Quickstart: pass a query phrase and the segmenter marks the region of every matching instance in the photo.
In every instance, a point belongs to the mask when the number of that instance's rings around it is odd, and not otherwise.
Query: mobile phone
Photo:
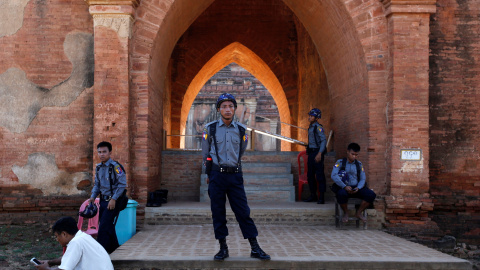
[[[34,257],[35,258],[33,258],[29,261],[35,265],[39,265],[42,263]]]

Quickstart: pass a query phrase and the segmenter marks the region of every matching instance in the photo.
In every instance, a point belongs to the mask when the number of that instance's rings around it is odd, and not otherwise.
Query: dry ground
[[[26,225],[0,225],[0,269],[10,270],[17,269],[35,269],[29,261],[33,257],[42,260],[57,258],[62,254],[62,248],[58,242],[55,239],[51,230],[51,224],[30,224]]]

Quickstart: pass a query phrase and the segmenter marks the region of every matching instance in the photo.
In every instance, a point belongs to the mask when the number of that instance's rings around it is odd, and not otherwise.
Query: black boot
[[[223,261],[224,259],[229,257],[228,247],[226,241],[226,239],[219,239],[220,249],[218,253],[214,256],[214,260],[217,261]]]
[[[322,192],[320,192],[319,199],[317,202],[317,204],[325,204],[324,195],[324,193]]]
[[[317,201],[317,200],[316,196],[313,196],[313,195],[309,197],[306,199],[302,201],[304,202],[312,202]]]
[[[156,192],[149,192],[148,195],[147,202],[146,206],[149,207],[160,207],[161,205],[160,199],[156,194]]]
[[[266,254],[260,247],[258,243],[256,238],[248,238],[249,241],[251,246],[251,257],[253,258],[257,258],[261,260],[269,260],[271,259],[270,255]]]

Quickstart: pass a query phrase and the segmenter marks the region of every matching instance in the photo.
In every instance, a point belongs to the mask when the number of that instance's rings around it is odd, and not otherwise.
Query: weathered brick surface
[[[461,1],[439,0],[437,4],[437,12],[430,21],[431,32],[430,37],[430,120],[431,125],[430,132],[430,190],[434,205],[431,217],[445,233],[454,235],[462,241],[467,241],[480,243],[480,160],[479,156],[480,142],[480,120],[478,112],[480,107],[480,49],[478,45],[480,41],[480,27],[479,23],[480,6],[478,2],[472,1]]]

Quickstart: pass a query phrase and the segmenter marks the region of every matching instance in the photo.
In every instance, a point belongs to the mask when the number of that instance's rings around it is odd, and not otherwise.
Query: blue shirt
[[[357,171],[356,167],[355,162],[349,162],[347,158],[345,170],[348,175],[348,182],[348,186],[355,187],[359,189],[363,188],[365,186],[366,178],[364,170],[362,163],[358,160],[360,166],[359,166],[361,171],[360,175],[360,179],[357,179]],[[342,182],[341,178],[338,174],[340,169],[342,166],[343,159],[339,159],[335,164],[332,171],[331,176],[332,180],[339,186],[343,189],[346,185],[347,186],[346,184]]]
[[[308,131],[308,147],[311,148],[319,148],[319,152],[322,153],[325,151],[326,143],[326,137],[324,133],[324,129],[321,125],[316,122],[312,123],[314,124],[310,124]]]
[[[111,199],[117,200],[122,194],[124,190],[127,186],[126,174],[123,170],[119,163],[111,159],[106,162],[97,164],[96,168],[95,183],[92,192],[91,198],[96,198],[100,194],[113,197]],[[110,186],[109,173],[109,167],[111,163],[114,166],[112,177],[115,177],[113,174],[115,174],[117,181],[115,183],[115,178],[112,179],[112,187],[114,194],[112,194]]]
[[[246,130],[245,126],[233,120],[228,127],[221,118],[219,120],[211,122],[205,125],[202,142],[202,154],[204,163],[209,154],[212,158],[213,164],[218,166],[222,165],[223,166],[235,167],[240,166],[240,159],[247,147],[248,141],[248,137],[246,134],[240,139],[240,132],[238,126],[242,126]],[[218,158],[215,149],[215,144],[212,139],[210,128],[211,125],[216,125],[215,137],[218,150]],[[240,142],[242,139],[242,149],[240,149]]]

